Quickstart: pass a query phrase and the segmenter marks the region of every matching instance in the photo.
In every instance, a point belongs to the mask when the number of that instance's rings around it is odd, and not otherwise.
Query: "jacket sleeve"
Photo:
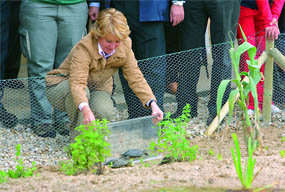
[[[268,0],[256,0],[256,5],[257,3],[258,10],[261,14],[260,13],[261,17],[260,19],[264,21],[263,22],[265,28],[269,26],[270,26],[270,22],[272,21],[272,17],[270,5]]]
[[[274,0],[271,8],[272,17],[278,20],[280,16],[285,0]]]
[[[144,107],[146,107],[147,102],[150,100],[155,100],[156,102],[156,99],[150,87],[144,77],[137,64],[137,61],[131,48],[131,41],[129,37],[124,43],[125,43],[127,47],[126,52],[127,56],[126,61],[123,65],[122,68],[123,74],[125,78],[128,82],[128,84],[133,91],[140,100]]]
[[[86,95],[86,91],[87,83],[89,72],[89,67],[91,62],[91,58],[87,49],[79,43],[73,48],[71,57],[70,70],[69,84],[72,97],[77,108],[81,102],[87,102],[88,104],[88,99]]]

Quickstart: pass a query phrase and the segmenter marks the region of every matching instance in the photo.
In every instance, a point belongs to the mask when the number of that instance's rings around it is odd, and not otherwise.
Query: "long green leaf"
[[[247,41],[247,39],[244,32],[243,31],[241,25],[239,25],[241,33],[242,33],[243,38],[246,43]]]
[[[239,144],[237,137],[235,133],[233,133],[232,136],[235,146],[236,152],[235,154],[236,160],[233,161],[236,161],[235,165],[237,172],[238,175],[241,182],[243,186],[245,185],[243,177],[241,162],[241,154]]]
[[[240,81],[241,79],[241,77],[239,73],[239,64],[240,56],[237,55],[234,48],[232,48],[229,50],[232,63],[234,70],[235,75],[237,80]]]
[[[252,78],[253,77],[249,77],[249,82],[250,90],[252,94],[254,101],[254,106],[256,112],[258,109],[258,99],[256,86]]]
[[[231,92],[229,96],[229,118],[228,122],[230,123],[232,118],[233,112],[234,107],[236,99],[235,99],[238,94],[239,94],[239,90],[237,89],[236,89],[232,91]]]
[[[242,44],[238,46],[236,53],[239,58],[243,53],[245,53],[246,51],[253,50],[253,52],[256,48],[254,46],[247,42],[243,42]]]
[[[224,95],[225,89],[226,91],[227,85],[232,81],[230,80],[223,80],[220,84],[218,88],[217,101],[217,113],[218,117],[220,115],[220,111],[222,103],[222,100]]]

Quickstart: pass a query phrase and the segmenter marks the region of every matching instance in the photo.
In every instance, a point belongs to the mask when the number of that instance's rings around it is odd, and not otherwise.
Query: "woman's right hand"
[[[92,123],[95,119],[95,117],[89,106],[84,106],[81,110],[81,111],[83,114],[83,123],[86,125]]]

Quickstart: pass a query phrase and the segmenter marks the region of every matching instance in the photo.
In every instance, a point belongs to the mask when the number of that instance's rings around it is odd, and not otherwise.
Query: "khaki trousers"
[[[49,101],[55,109],[67,112],[69,117],[70,123],[70,141],[73,142],[75,137],[80,133],[74,130],[78,126],[83,124],[83,114],[79,111],[78,106],[75,106],[69,87],[69,82],[70,81],[66,80],[54,86],[48,87],[46,93]],[[104,118],[108,120],[113,120],[115,116],[115,109],[113,101],[110,94],[105,91],[101,91],[91,90],[90,92],[89,88],[86,88],[86,95],[88,99],[90,107],[94,114],[96,119],[102,119]]]

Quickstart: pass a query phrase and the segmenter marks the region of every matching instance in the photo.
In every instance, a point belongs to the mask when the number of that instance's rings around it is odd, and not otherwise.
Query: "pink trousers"
[[[238,22],[247,38],[248,42],[256,47],[257,47],[257,51],[256,58],[257,58],[261,55],[265,48],[265,34],[264,29],[265,29],[263,21],[259,19],[260,17],[258,10],[251,9],[246,7],[240,6],[240,15],[239,20]],[[264,81],[263,80],[263,79],[257,84],[257,92],[259,105],[259,109],[262,110]],[[241,57],[240,62],[240,71],[244,71],[248,72],[249,71],[248,66],[246,62],[249,58],[248,53],[244,53]],[[254,102],[251,92],[249,96],[248,109],[254,110]],[[240,43],[244,42],[242,34],[240,29],[238,25],[237,38],[240,39]],[[264,74],[264,64],[263,64],[260,71]]]

